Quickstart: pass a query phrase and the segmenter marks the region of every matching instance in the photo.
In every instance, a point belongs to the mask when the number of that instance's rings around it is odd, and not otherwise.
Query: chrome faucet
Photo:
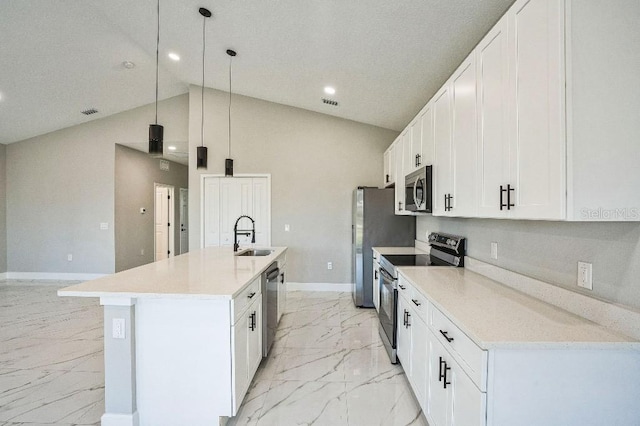
[[[249,216],[245,215],[241,215],[236,221],[234,227],[234,252],[237,252],[239,248],[238,239],[238,235],[243,235],[247,236],[251,234],[252,238],[251,243],[255,243],[255,221]],[[238,222],[243,218],[248,218],[252,223],[252,230],[238,230]]]

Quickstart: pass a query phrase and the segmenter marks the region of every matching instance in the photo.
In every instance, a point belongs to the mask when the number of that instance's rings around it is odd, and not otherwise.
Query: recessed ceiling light
[[[173,151],[177,150],[176,149],[176,147],[174,146],[168,146],[168,150]]]
[[[135,67],[135,63],[134,63],[131,61],[124,61],[123,60],[122,65],[125,69],[133,69]]]
[[[336,92],[335,88],[328,86],[327,85],[324,89],[325,94],[334,95]]]
[[[168,54],[168,57],[174,61],[178,61],[180,60],[180,56],[177,54],[172,52]]]

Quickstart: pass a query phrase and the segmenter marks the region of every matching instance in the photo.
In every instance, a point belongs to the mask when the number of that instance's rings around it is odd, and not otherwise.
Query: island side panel
[[[638,350],[621,348],[575,349],[568,346],[567,348],[515,349],[490,350],[487,397],[487,426],[495,426],[524,424],[532,426],[564,425],[636,425],[640,416],[640,405],[637,400],[640,393],[640,358]]]
[[[156,299],[140,299],[136,305],[137,399],[141,426],[174,426],[180,424],[195,426],[217,424],[220,416],[230,416],[232,412],[231,353],[231,339],[230,300]]]
[[[105,412],[101,419],[101,425],[106,426],[121,426],[125,425],[138,426],[138,419],[136,403],[136,382],[135,323],[135,299],[108,299],[102,298],[101,303],[104,307],[104,351],[105,373]]]

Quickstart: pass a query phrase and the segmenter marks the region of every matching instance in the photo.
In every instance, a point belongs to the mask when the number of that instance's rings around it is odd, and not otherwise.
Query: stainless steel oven
[[[379,318],[380,324],[380,335],[384,345],[391,358],[392,363],[397,363],[396,348],[396,343],[397,337],[396,333],[397,327],[397,279],[392,276],[392,274],[381,267],[379,276],[380,288]]]
[[[379,317],[379,333],[384,346],[388,353],[392,363],[397,363],[397,303],[398,297],[397,286],[398,272],[397,267],[406,266],[443,266],[460,267],[464,265],[464,260],[466,240],[462,237],[441,233],[431,233],[428,238],[430,246],[430,253],[396,254],[389,254],[381,253],[379,281],[380,292]]]
[[[432,166],[425,166],[406,176],[405,181],[405,205],[406,210],[411,211],[431,213],[432,211]]]

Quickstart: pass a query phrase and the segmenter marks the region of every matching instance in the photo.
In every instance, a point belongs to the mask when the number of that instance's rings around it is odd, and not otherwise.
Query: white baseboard
[[[287,282],[287,291],[326,291],[347,292],[351,292],[353,284],[349,283],[305,283]]]
[[[101,420],[101,426],[139,426],[139,416],[137,411],[132,414],[122,414],[106,413],[102,415]]]
[[[0,279],[9,280],[40,280],[47,281],[45,280],[68,281],[87,281],[103,277],[110,274],[99,274],[77,273],[53,273],[31,272],[7,272],[0,275]]]

